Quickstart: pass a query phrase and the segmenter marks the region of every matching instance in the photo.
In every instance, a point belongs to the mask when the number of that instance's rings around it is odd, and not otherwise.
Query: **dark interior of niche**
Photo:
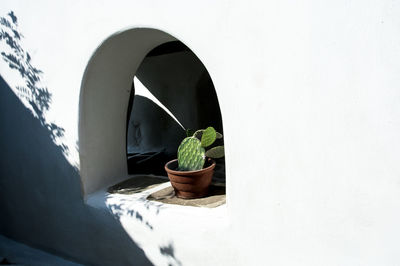
[[[215,89],[209,73],[196,55],[186,46],[181,42],[175,41],[162,44],[148,53],[137,70],[135,76],[145,88],[168,109],[186,129],[198,129],[212,126],[219,132],[223,133],[221,113]],[[177,148],[186,135],[185,130],[162,108],[148,98],[135,93],[135,86],[133,82],[128,108],[126,142],[128,171],[129,175],[141,174],[166,176],[164,168],[165,163],[177,157]],[[213,182],[225,183],[225,159],[218,159]]]

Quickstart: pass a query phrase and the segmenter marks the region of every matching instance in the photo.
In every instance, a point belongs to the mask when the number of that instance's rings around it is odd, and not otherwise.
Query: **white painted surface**
[[[206,208],[164,204],[160,202],[145,200],[149,195],[154,192],[170,186],[170,182],[166,182],[146,191],[130,195],[118,194],[109,194],[105,190],[101,190],[88,196],[87,203],[91,206],[102,209],[107,209],[111,211],[137,245],[143,249],[151,262],[157,265],[213,265],[219,261],[222,263],[221,258],[216,260],[215,254],[224,254],[228,246],[226,235],[229,227],[226,204],[213,208]],[[161,249],[174,250],[170,255],[161,252]],[[212,247],[203,245],[207,242],[212,243]]]
[[[117,31],[142,25],[163,30],[172,34],[191,48],[207,67],[216,88],[223,117],[227,158],[227,207],[229,227],[205,235],[183,230],[179,237],[169,234],[169,223],[162,224],[159,233],[165,237],[165,243],[186,237],[195,241],[195,246],[176,245],[176,255],[178,259],[191,265],[203,265],[203,258],[193,257],[193,253],[207,252],[207,265],[400,265],[400,230],[398,226],[400,222],[400,104],[400,1],[343,1],[328,2],[312,1],[253,1],[230,1],[189,3],[181,1],[78,2],[6,1],[0,7],[2,15],[12,9],[18,15],[27,45],[35,51],[35,62],[43,68],[49,89],[54,93],[53,116],[67,131],[71,140],[77,140],[78,123],[77,119],[80,83],[89,58],[102,41]],[[140,230],[132,224],[134,241],[141,242]],[[8,81],[8,70],[2,64],[1,72]],[[143,247],[154,245],[154,239],[149,238]],[[154,249],[144,250],[151,257],[156,256]],[[124,166],[118,165],[118,173]],[[109,158],[117,161],[121,158]]]
[[[171,36],[158,30],[143,28],[136,28],[120,32],[110,37],[102,43],[91,58],[82,80],[80,99],[79,122],[79,143],[80,169],[84,193],[89,194],[101,188],[117,183],[127,176],[126,137],[126,126],[128,106],[132,83],[136,70],[148,52],[157,46],[168,41],[176,40]]]

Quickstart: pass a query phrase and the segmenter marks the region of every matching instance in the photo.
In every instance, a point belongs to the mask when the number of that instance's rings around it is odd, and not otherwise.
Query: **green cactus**
[[[183,140],[178,149],[178,166],[180,171],[190,171],[199,170],[203,168],[205,161],[205,149],[201,145],[201,141],[194,137],[188,137]]]
[[[209,127],[205,129],[200,129],[193,133],[193,131],[188,129],[186,132],[188,137],[185,138],[181,143],[178,149],[178,170],[183,171],[190,171],[199,170],[203,168],[205,161],[205,156],[216,159],[224,157],[224,146],[216,146],[210,149],[206,153],[205,148],[208,147],[214,143],[216,139],[222,138],[222,134],[216,132],[213,127]]]
[[[204,132],[204,129],[200,129],[196,131],[193,134],[193,130],[189,129],[185,132],[187,133],[187,137],[192,136],[193,136],[201,140],[203,132]],[[220,139],[224,136],[222,134],[216,131],[216,139]]]
[[[224,157],[224,146],[216,146],[206,151],[205,155],[210,158],[216,159]]]
[[[212,127],[207,127],[203,132],[201,139],[201,146],[205,148],[206,147],[210,146],[216,139],[216,132],[214,128]]]

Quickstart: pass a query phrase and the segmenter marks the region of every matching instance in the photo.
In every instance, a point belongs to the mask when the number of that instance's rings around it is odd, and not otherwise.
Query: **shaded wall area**
[[[172,41],[158,46],[149,52],[143,60],[136,73],[136,77],[152,95],[164,105],[177,119],[183,125],[184,129],[157,104],[145,97],[135,94],[128,110],[127,144],[128,160],[128,170],[130,174],[141,173],[148,173],[165,175],[164,166],[166,162],[177,157],[177,148],[185,136],[185,129],[195,130],[212,126],[218,131],[223,133],[221,113],[215,89],[211,78],[206,68],[196,55],[180,41]],[[221,172],[224,177],[224,168]],[[130,90],[133,95],[135,90]],[[219,165],[223,164],[223,160]]]
[[[128,174],[127,168],[127,151],[126,146],[127,116],[133,78],[140,64],[148,52],[161,44],[176,39],[172,36],[159,30],[147,28],[132,28],[125,31],[119,32],[108,37],[96,50],[92,55],[86,67],[81,85],[79,105],[79,139],[80,173],[85,195],[88,195],[100,189],[113,185],[126,179]]]
[[[19,100],[1,76],[0,77],[0,217],[0,234],[82,263],[94,265],[151,265],[141,249],[128,237],[119,223],[108,212],[90,207],[84,204],[79,174],[68,162],[65,158],[61,147],[55,145],[51,138],[51,131],[43,126]]]

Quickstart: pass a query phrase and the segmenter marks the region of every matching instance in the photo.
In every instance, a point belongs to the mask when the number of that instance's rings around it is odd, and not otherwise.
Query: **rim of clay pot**
[[[213,159],[209,158],[207,160],[212,163],[207,167],[199,170],[189,171],[183,171],[173,170],[169,168],[169,165],[179,160],[177,159],[175,159],[170,161],[166,163],[165,168],[166,171],[171,173],[173,174],[184,173],[193,174],[191,173],[196,173],[208,170],[214,169],[216,165],[216,163]]]

